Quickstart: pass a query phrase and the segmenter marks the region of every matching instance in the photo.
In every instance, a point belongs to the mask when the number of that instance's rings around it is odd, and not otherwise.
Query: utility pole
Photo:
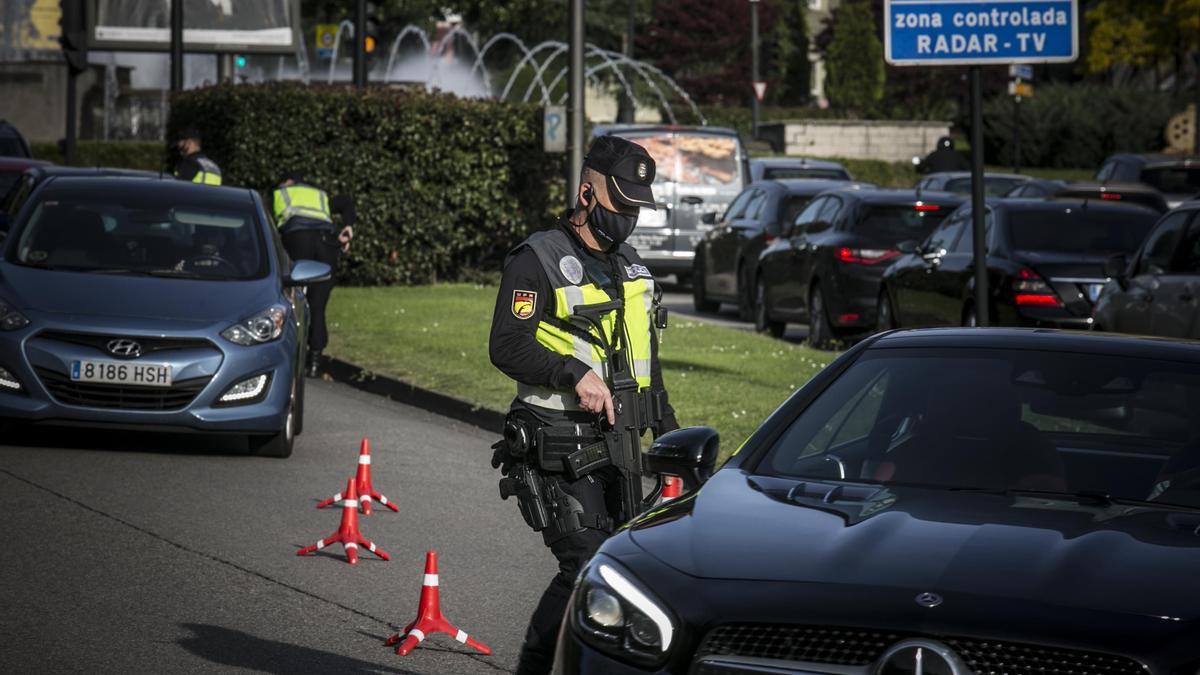
[[[181,91],[183,87],[183,61],[184,57],[183,36],[183,29],[184,23],[183,8],[184,0],[171,0],[170,17],[170,89],[172,93]]]
[[[361,88],[367,85],[366,55],[365,51],[366,31],[366,0],[355,0],[354,28],[353,35],[354,42],[353,59],[353,82],[355,86]]]
[[[636,10],[638,0],[628,0],[626,32],[623,48],[623,55],[628,59],[632,60],[634,56],[634,47],[636,23]],[[618,107],[618,123],[634,123],[636,114],[636,104],[631,91],[624,91]]]
[[[977,65],[970,65],[971,126],[971,178],[973,249],[975,288],[975,309],[976,325],[982,327],[989,326],[988,278],[985,221],[986,205],[984,183],[982,95],[981,67]]]
[[[60,0],[60,34],[59,41],[67,68],[67,81],[65,123],[65,133],[62,143],[63,160],[66,165],[73,165],[76,160],[77,118],[77,76],[87,70],[87,56],[85,31],[84,8],[82,4],[71,0]]]
[[[751,8],[751,40],[752,62],[752,89],[754,84],[760,81],[759,42],[759,0],[750,0]],[[760,116],[760,105],[758,99],[757,91],[754,91],[752,97],[752,138],[757,140],[759,136]]]
[[[566,195],[568,208],[573,207],[579,190],[579,176],[584,156],[584,140],[583,136],[585,115],[584,64],[584,0],[571,0],[570,11],[570,50],[569,57],[570,79],[570,91],[568,106],[568,116],[570,147],[567,183],[570,192]]]

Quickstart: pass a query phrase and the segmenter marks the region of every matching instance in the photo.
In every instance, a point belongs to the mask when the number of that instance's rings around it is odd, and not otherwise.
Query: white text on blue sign
[[[892,0],[887,5],[885,32],[885,50],[887,61],[897,65],[947,65],[1028,62],[1026,63],[1074,61],[1078,53],[1076,24],[1078,16],[1076,0],[982,0],[978,1]]]

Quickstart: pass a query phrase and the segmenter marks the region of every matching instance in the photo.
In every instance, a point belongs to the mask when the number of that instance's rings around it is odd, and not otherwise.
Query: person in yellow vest
[[[601,136],[593,142],[584,161],[575,207],[564,212],[554,229],[536,232],[507,256],[492,322],[489,348],[492,364],[517,382],[517,394],[506,420],[505,441],[497,444],[492,463],[508,475],[517,469],[544,488],[542,504],[548,523],[534,523],[528,516],[527,493],[517,494],[520,510],[560,563],[558,572],[543,595],[529,623],[517,673],[549,673],[560,624],[577,573],[610,534],[634,514],[620,513],[618,475],[611,465],[572,480],[564,473],[564,455],[591,442],[586,430],[614,422],[613,398],[603,378],[608,363],[595,335],[569,321],[574,306],[623,300],[623,310],[610,312],[603,320],[610,335],[621,335],[617,322],[623,322],[628,356],[639,390],[654,394],[663,414],[651,430],[656,436],[679,427],[667,399],[657,352],[656,322],[658,295],[654,279],[634,248],[625,242],[636,224],[640,208],[657,208],[651,189],[656,163],[641,146],[615,136]],[[512,439],[528,439],[524,448],[513,448]],[[562,442],[551,448],[551,434]]]
[[[294,172],[285,175],[274,192],[272,199],[275,224],[279,228],[284,248],[293,260],[309,259],[323,262],[336,269],[340,255],[349,251],[356,219],[355,205],[351,198],[340,195],[331,197],[322,189],[306,182],[302,174]],[[328,341],[325,312],[334,284],[332,277],[329,281],[309,285],[306,292],[310,317],[306,373],[311,377],[316,376],[321,354]],[[334,214],[340,215],[341,226],[335,225]]]
[[[176,149],[178,153],[178,158],[175,163],[174,172],[175,177],[181,180],[216,186],[222,185],[222,175],[220,167],[202,152],[200,132],[194,128],[189,127],[180,131],[176,137]]]

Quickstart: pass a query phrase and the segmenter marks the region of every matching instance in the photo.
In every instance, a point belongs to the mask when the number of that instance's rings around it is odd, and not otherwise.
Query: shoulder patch
[[[625,267],[627,275],[631,279],[642,277],[647,278],[652,278],[652,275],[646,266],[639,264],[632,264]]]
[[[579,284],[583,278],[583,267],[581,262],[574,256],[568,255],[561,258],[559,262],[559,268],[565,278],[573,284]]]
[[[535,313],[537,293],[532,291],[520,290],[514,290],[511,310],[514,316],[518,319],[525,320],[530,318]]]

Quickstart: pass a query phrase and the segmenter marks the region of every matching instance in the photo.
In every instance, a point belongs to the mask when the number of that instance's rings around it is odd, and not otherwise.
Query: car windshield
[[[731,185],[740,179],[737,157],[737,139],[723,135],[696,133],[663,133],[629,136],[630,140],[644,147],[656,163],[655,184],[671,182],[687,185]]]
[[[863,355],[794,420],[757,467],[759,473],[800,478],[925,486],[937,488],[1091,493],[1115,498],[1200,507],[1200,417],[1194,413],[1200,403],[1200,365],[1164,360],[1091,354],[1007,349],[878,349]]]
[[[910,204],[903,205],[874,205],[867,207],[861,218],[850,227],[851,231],[870,239],[888,243],[896,243],[908,240],[922,240],[954,209],[932,205],[923,205],[920,209]]]
[[[1068,253],[1083,255],[1100,255],[1132,252],[1136,250],[1159,216],[1156,212],[1142,208],[1090,208],[1075,206],[1052,206],[1045,210],[1026,209],[1012,212],[1009,217],[1009,234],[1012,247],[1019,250]]]
[[[984,179],[985,193],[989,196],[1004,196],[1018,185],[1024,183],[1026,179],[989,176]],[[971,181],[970,177],[950,179],[944,187],[945,191],[963,194],[969,194],[971,190]]]
[[[267,259],[255,209],[251,200],[206,199],[193,189],[183,198],[176,190],[158,190],[153,182],[136,181],[136,185],[107,186],[102,188],[52,185],[43,190],[19,232],[16,246],[9,250],[10,261],[27,266],[81,272],[227,280],[260,278],[267,273]]]
[[[771,180],[808,179],[850,180],[849,175],[843,170],[828,168],[790,167],[765,167],[763,179]]]
[[[1195,166],[1164,167],[1146,168],[1141,172],[1141,182],[1149,185],[1166,194],[1180,194],[1193,195],[1200,194],[1200,165]]]

